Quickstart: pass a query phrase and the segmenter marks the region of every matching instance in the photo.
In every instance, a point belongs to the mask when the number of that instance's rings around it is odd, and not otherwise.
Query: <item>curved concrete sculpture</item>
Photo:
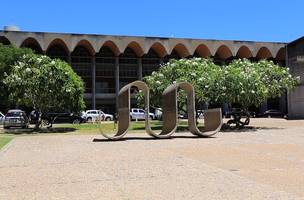
[[[186,82],[179,83],[173,84],[166,88],[162,96],[163,118],[163,127],[161,132],[157,133],[152,130],[149,121],[149,92],[149,88],[144,82],[140,81],[135,81],[125,86],[120,90],[118,98],[118,114],[119,118],[118,123],[118,131],[114,136],[110,136],[106,134],[101,131],[101,134],[105,137],[112,140],[116,140],[120,139],[127,133],[130,123],[130,93],[131,87],[136,87],[144,93],[145,101],[145,127],[148,134],[154,137],[159,138],[168,138],[176,131],[178,118],[177,105],[177,92],[179,88],[183,90],[187,93],[187,101],[188,123],[189,129],[192,134],[204,137],[209,137],[217,133],[220,129],[222,125],[222,118],[221,109],[214,109],[206,110],[204,117],[205,119],[205,126],[204,130],[199,130],[196,125],[195,110],[195,94],[192,85]]]

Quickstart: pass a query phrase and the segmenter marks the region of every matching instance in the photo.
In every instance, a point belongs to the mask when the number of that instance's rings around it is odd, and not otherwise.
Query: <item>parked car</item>
[[[28,128],[29,124],[29,122],[28,117],[27,117],[25,112],[21,110],[17,109],[13,109],[15,110],[9,110],[5,116],[4,122],[3,125],[4,129],[8,129],[12,127],[15,127]]]
[[[130,119],[133,120],[144,120],[145,118],[145,110],[137,108],[132,108],[130,112]],[[155,119],[155,115],[153,113],[149,113],[150,120],[151,119]]]
[[[5,115],[4,114],[0,112],[0,125],[2,125],[4,121]]]
[[[110,114],[107,114],[100,110],[87,110],[84,115],[84,118],[87,119],[85,120],[89,122],[96,121],[112,121],[114,118],[114,116]]]
[[[80,115],[72,113],[66,112],[50,112],[43,115],[42,116],[42,120],[48,124],[61,123],[70,123],[77,124],[85,122],[85,119],[80,116]]]
[[[279,110],[274,109],[270,109],[270,110],[265,111],[262,116],[265,117],[277,117],[281,118],[285,116],[285,113],[284,113]]]

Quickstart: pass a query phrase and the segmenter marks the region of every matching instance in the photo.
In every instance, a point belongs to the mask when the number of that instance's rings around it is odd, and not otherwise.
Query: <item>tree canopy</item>
[[[8,107],[9,105],[8,97],[9,95],[8,90],[6,86],[3,82],[4,78],[10,74],[11,70],[13,64],[20,59],[23,55],[28,54],[32,54],[32,50],[24,48],[18,48],[11,45],[4,45],[0,42],[0,107]]]
[[[246,59],[241,59],[235,60],[227,66],[219,66],[213,63],[212,59],[195,58],[190,59],[171,60],[167,63],[161,66],[157,72],[154,72],[149,76],[144,77],[144,81],[148,84],[152,96],[151,105],[155,107],[161,107],[161,95],[165,88],[176,82],[181,82],[185,81],[190,83],[194,86],[197,104],[206,103],[220,105],[224,103],[233,104],[237,104],[246,109],[252,105],[258,106],[269,98],[279,97],[287,90],[291,89],[297,84],[297,79],[292,77],[288,68],[278,66],[271,61],[264,60],[257,62],[252,62]],[[179,96],[179,109],[183,108],[185,103],[185,96],[182,92]],[[139,102],[143,105],[143,96],[139,93],[138,98]]]
[[[10,100],[16,103],[36,108],[38,110],[42,113],[47,112],[50,110],[64,110],[72,112],[77,112],[84,109],[84,104],[83,95],[84,89],[83,82],[81,79],[72,69],[67,63],[58,59],[52,59],[46,56],[31,54],[25,54],[13,65],[11,73],[6,78],[4,82],[7,86],[10,92]]]

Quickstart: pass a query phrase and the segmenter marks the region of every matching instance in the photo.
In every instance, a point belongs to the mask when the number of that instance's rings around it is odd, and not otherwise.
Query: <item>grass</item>
[[[56,124],[51,128],[50,129],[44,128],[38,131],[34,131],[33,129],[11,129],[3,131],[1,135],[12,136],[30,134],[49,134],[53,133],[72,134],[98,134],[100,133],[99,126],[103,132],[106,133],[115,133],[117,130],[117,124],[114,125],[114,122],[102,122],[100,126],[97,124],[83,123],[85,124]],[[145,131],[145,121],[137,121],[139,122],[132,121],[129,130],[129,132],[140,132],[144,133]],[[155,120],[151,122],[151,126],[152,130],[156,130],[160,131],[162,128],[162,121],[159,121]],[[184,121],[180,120],[178,124],[177,132],[178,131],[187,131],[188,125],[187,121]],[[198,127],[202,127],[200,123]],[[1,129],[0,132],[1,134]]]
[[[11,136],[0,136],[0,150],[8,143],[14,138]]]

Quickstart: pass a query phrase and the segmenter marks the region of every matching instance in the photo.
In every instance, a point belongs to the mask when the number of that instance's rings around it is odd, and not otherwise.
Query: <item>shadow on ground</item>
[[[184,139],[214,139],[217,137],[201,137],[192,135],[188,136],[176,135],[174,135],[169,138],[157,138],[150,136],[145,137],[127,136],[121,139],[117,140],[101,139],[95,138],[94,137],[93,142],[115,142],[120,141],[137,140],[169,140],[181,138]]]
[[[4,128],[3,133],[8,134],[33,134],[37,133],[41,134],[46,133],[44,134],[51,133],[63,133],[74,132],[78,129],[73,128],[57,127],[59,128],[55,127],[57,128],[45,128],[37,130],[33,129],[34,128],[22,129],[18,128],[12,129],[5,129]]]
[[[234,132],[238,133],[245,132],[255,132],[259,130],[276,130],[274,129],[280,130],[285,128],[275,127],[262,127],[250,126],[246,126],[242,128],[230,128],[227,124],[223,124],[222,129],[221,127],[221,132]]]

